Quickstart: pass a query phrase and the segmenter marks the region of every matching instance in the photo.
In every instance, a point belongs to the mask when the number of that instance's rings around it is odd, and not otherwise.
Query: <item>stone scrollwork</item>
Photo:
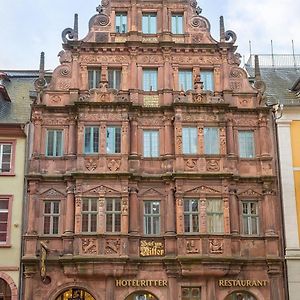
[[[121,165],[121,160],[119,159],[109,159],[107,162],[107,166],[110,171],[115,172],[119,170]]]
[[[120,254],[120,246],[121,244],[120,239],[108,239],[110,240],[106,240],[105,249],[105,254]]]
[[[72,40],[74,41],[78,40],[78,16],[79,15],[75,14],[74,19],[74,28],[67,28],[63,30],[62,35],[62,39],[65,44]]]
[[[85,161],[85,166],[88,171],[93,171],[97,169],[98,165],[98,160],[95,158],[87,158]]]
[[[226,41],[234,44],[236,42],[237,38],[236,33],[231,30],[227,30],[225,33],[225,39]]]

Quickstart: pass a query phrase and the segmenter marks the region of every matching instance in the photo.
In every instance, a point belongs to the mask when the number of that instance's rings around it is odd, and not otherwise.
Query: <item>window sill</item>
[[[0,248],[10,248],[13,246],[10,244],[0,244]]]
[[[8,173],[4,172],[2,173],[0,173],[0,176],[15,176],[17,175],[13,172],[8,172],[10,173],[6,172]]]

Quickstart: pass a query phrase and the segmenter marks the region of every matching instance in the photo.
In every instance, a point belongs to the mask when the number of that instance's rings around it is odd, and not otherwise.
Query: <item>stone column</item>
[[[259,142],[261,149],[261,156],[269,156],[270,154],[270,147],[271,143],[270,138],[268,135],[267,122],[267,120],[265,116],[260,115],[259,122],[259,137],[260,141]]]
[[[37,214],[36,212],[39,202],[38,204],[37,197],[38,187],[38,183],[33,181],[30,181],[28,184],[28,190],[29,194],[28,201],[28,215],[27,230],[27,234],[37,234],[36,221],[35,223]]]
[[[263,192],[264,198],[263,203],[264,201],[264,210],[265,230],[265,234],[268,235],[275,235],[275,215],[274,198],[273,191],[269,183],[265,183]]]
[[[166,193],[167,197],[165,213],[164,215],[166,220],[166,234],[172,235],[175,234],[175,205],[174,190],[174,186],[172,182],[168,182],[167,184],[166,182]]]
[[[121,90],[126,91],[128,90],[128,85],[129,87],[128,80],[129,82],[128,73],[128,65],[122,65],[122,69],[121,84]]]
[[[33,296],[33,277],[36,272],[32,269],[32,267],[25,266],[24,277],[25,277],[24,282],[24,300],[30,300],[34,299]]]
[[[75,123],[76,123],[74,118],[73,116],[69,116],[69,136],[68,153],[70,155],[75,155],[76,139]]]
[[[169,284],[168,291],[168,299],[171,300],[178,299],[178,286],[176,277],[175,273],[174,275],[169,274],[171,275],[168,275],[168,280]]]
[[[73,182],[69,181],[67,183],[67,188],[66,211],[66,219],[65,230],[64,234],[72,234],[74,233],[74,229],[75,211],[75,198],[74,189],[75,187]]]
[[[41,153],[41,138],[42,122],[42,118],[41,113],[36,111],[37,112],[33,112],[32,117],[32,118],[34,125],[34,130],[33,147],[33,155],[35,156]]]
[[[74,227],[75,234],[77,234],[81,233],[81,206],[82,196],[77,194],[76,195],[75,215],[75,229]]]
[[[172,131],[172,120],[170,116],[165,116],[164,119],[164,135],[165,151],[165,155],[171,155],[173,154],[172,143],[173,132]]]
[[[129,198],[129,231],[131,234],[135,234],[139,233],[140,229],[139,221],[140,219],[139,212],[139,208],[138,189],[135,187],[131,187],[129,190],[130,193]]]
[[[129,216],[128,209],[128,193],[124,194],[122,196],[121,210],[122,208],[121,217],[121,233],[124,234],[128,234],[129,229],[128,214]]]
[[[201,192],[199,201],[200,205],[199,209],[200,213],[200,217],[199,228],[200,233],[206,233],[207,231],[207,226],[206,221],[207,223],[206,216],[206,195],[202,193]]]
[[[128,155],[129,151],[129,144],[128,127],[128,121],[124,121],[123,123],[122,121],[122,129],[121,146],[121,154]]]
[[[229,199],[228,195],[224,195],[223,199],[224,211],[224,233],[226,234],[230,234],[230,220],[229,203]]]
[[[171,71],[170,64],[170,54],[168,53],[164,55],[164,89],[171,89],[170,80],[170,75]]]
[[[99,193],[99,200],[98,198],[99,204],[99,214],[98,221],[99,219],[98,233],[103,234],[104,234],[106,229],[105,216],[105,197],[104,193]],[[121,209],[123,208],[121,202]],[[122,225],[120,226],[122,227]],[[120,229],[122,230],[122,228]],[[122,220],[121,221],[122,223]]]
[[[182,194],[178,193],[176,193],[176,233],[179,234],[183,234],[184,232],[184,218],[183,203],[183,199]]]
[[[230,221],[231,233],[235,235],[239,234],[240,232],[240,223],[239,225],[240,220],[239,211],[238,200],[236,194],[236,189],[232,188],[230,188],[229,191],[229,201],[230,217]]]
[[[235,154],[234,141],[233,121],[232,119],[228,119],[227,126],[227,148],[228,154],[229,156],[233,156]]]
[[[178,65],[175,66],[173,63],[173,88],[175,91],[179,91],[181,88],[179,86],[178,69]]]
[[[130,153],[132,155],[137,155],[138,153],[138,123],[135,117],[131,117],[130,122],[130,144],[131,142]]]
[[[131,52],[130,59],[131,64],[130,65],[130,74],[129,78],[130,86],[129,84],[130,89],[138,89],[137,78],[137,53],[138,52],[135,51]]]

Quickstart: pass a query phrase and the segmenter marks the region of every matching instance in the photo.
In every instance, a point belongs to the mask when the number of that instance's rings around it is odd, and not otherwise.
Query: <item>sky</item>
[[[57,54],[62,48],[61,32],[68,27],[73,27],[73,18],[75,13],[79,13],[79,38],[85,37],[88,30],[88,20],[96,13],[95,8],[100,4],[100,0],[0,0],[0,26],[1,30],[0,57],[0,69],[38,69],[40,52],[45,50],[46,60],[46,69],[52,70],[59,64]],[[198,0],[199,6],[203,9],[202,15],[210,20],[212,36],[219,41],[219,16],[224,15],[226,30],[233,30],[237,35],[238,52],[247,60],[249,56],[249,43],[251,39],[252,54],[271,54],[271,40],[273,40],[274,53],[281,54],[292,54],[292,40],[294,40],[295,54],[300,54],[300,20],[299,16],[300,6],[300,0]]]

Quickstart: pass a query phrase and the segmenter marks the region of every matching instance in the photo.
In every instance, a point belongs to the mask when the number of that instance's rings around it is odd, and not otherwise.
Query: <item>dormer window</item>
[[[116,13],[115,22],[115,29],[116,33],[126,33],[127,31],[127,13],[121,12],[123,13]]]
[[[142,32],[145,34],[156,34],[157,32],[157,14],[155,13],[146,13],[148,14],[143,14],[142,19]]]
[[[171,27],[172,34],[183,34],[183,15],[181,14],[172,14],[172,29]]]

